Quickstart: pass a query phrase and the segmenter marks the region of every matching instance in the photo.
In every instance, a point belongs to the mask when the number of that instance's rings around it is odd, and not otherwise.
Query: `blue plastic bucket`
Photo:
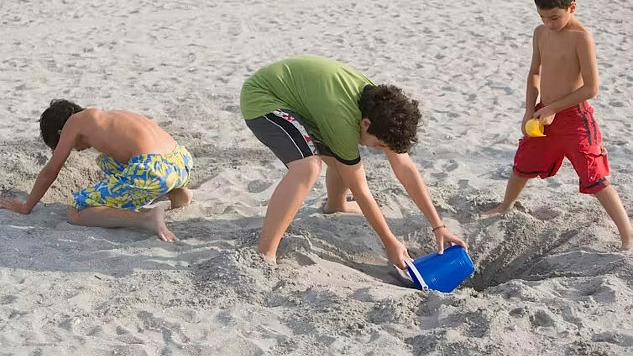
[[[416,259],[412,262],[406,261],[408,266],[407,268],[415,286],[421,289],[431,289],[446,293],[450,292],[458,286],[475,271],[473,264],[464,248],[458,245],[445,249],[443,254],[433,253]]]

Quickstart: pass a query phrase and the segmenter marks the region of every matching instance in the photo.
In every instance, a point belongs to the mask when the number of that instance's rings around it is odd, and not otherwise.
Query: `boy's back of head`
[[[542,9],[546,9],[544,10],[558,8],[565,9],[569,8],[574,1],[575,3],[575,0],[535,0],[535,5],[536,3],[537,8]]]
[[[72,102],[62,99],[55,99],[50,102],[50,106],[42,114],[39,121],[41,136],[47,146],[54,150],[58,144],[62,130],[67,120],[74,114],[83,110],[83,108]]]
[[[366,132],[375,136],[382,141],[392,150],[398,153],[406,153],[417,140],[417,129],[421,116],[418,106],[418,102],[407,97],[400,88],[392,85],[380,85],[376,86],[367,86],[364,90],[359,101],[359,107],[363,118],[369,119],[371,123]]]

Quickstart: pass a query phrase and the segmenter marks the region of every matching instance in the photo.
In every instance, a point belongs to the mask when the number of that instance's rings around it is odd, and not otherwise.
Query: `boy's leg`
[[[320,173],[321,167],[321,159],[317,156],[309,156],[309,157],[288,163],[288,171],[277,186],[270,199],[262,229],[258,250],[264,257],[267,261],[275,261],[277,248],[283,234],[299,209],[303,201],[314,184]]]
[[[327,164],[326,179],[327,199],[324,208],[324,212],[327,214],[339,212],[357,214],[362,214],[361,209],[355,201],[347,202],[347,193],[349,189],[345,184],[340,176],[336,167],[336,159],[329,156],[321,156],[322,160]]]
[[[621,249],[624,250],[628,250],[633,248],[633,227],[632,227],[628,216],[615,189],[611,185],[594,194],[596,197],[607,212],[618,228],[622,242]]]
[[[167,195],[171,203],[171,209],[174,209],[182,207],[187,206],[191,203],[193,195],[189,189],[185,187],[181,187],[183,188],[178,188],[174,189],[167,193]]]
[[[507,185],[503,202],[495,208],[480,214],[480,218],[487,218],[499,215],[504,213],[513,207],[513,206],[530,178],[527,178],[519,176],[513,172],[509,180]]]
[[[69,222],[76,225],[104,227],[110,228],[121,227],[127,227],[140,228],[157,233],[160,239],[169,242],[175,242],[180,240],[166,227],[165,220],[164,211],[159,207],[140,212],[102,206],[86,207],[80,211],[73,207],[69,209],[68,214]]]
[[[515,154],[514,161],[513,171],[507,185],[503,202],[493,209],[479,214],[480,218],[487,218],[503,214],[513,207],[520,194],[526,185],[528,180],[537,176],[543,178],[554,176],[562,164],[564,157],[564,146],[560,146],[560,137],[551,134],[552,126],[546,127],[547,137],[523,137],[519,142],[519,146]]]

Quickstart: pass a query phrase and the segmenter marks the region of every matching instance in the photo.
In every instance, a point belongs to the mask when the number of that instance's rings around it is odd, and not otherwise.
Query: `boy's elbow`
[[[590,99],[594,97],[598,94],[599,90],[599,83],[596,81],[589,81],[585,83],[581,89],[582,90],[584,91],[586,96],[587,96],[587,99]]]

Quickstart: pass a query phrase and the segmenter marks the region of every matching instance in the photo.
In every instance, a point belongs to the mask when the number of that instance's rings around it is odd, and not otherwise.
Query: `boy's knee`
[[[292,162],[288,165],[290,170],[300,171],[312,178],[315,178],[319,176],[321,172],[322,162],[320,156],[312,156],[296,161]]]
[[[77,225],[79,224],[79,212],[76,208],[72,207],[67,211],[68,222],[72,224]]]

